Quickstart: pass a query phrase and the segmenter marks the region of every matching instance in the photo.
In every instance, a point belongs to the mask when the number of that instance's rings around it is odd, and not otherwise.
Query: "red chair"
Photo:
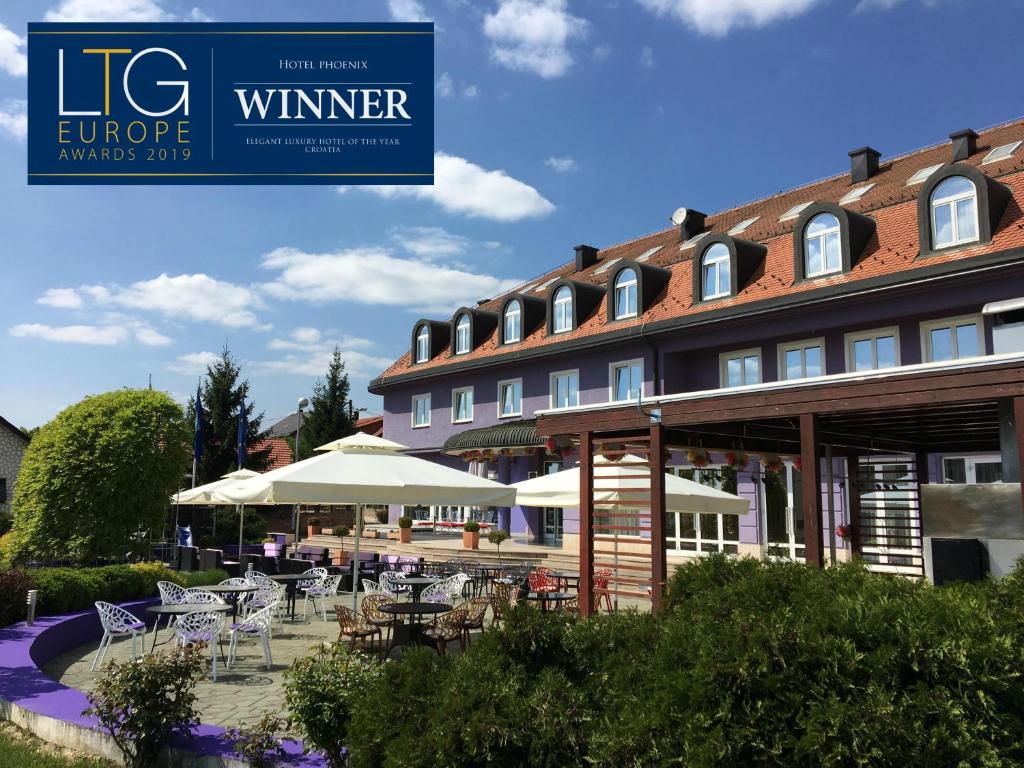
[[[558,591],[558,584],[556,580],[550,576],[551,569],[541,567],[533,570],[528,575],[529,591],[537,593]]]
[[[593,580],[595,604],[595,609],[599,610],[602,599],[604,600],[607,612],[611,613],[613,609],[611,599],[609,588],[609,584],[612,573],[611,569],[594,570]]]

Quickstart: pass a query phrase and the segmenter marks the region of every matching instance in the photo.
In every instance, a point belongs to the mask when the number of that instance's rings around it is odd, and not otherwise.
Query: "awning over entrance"
[[[536,420],[530,419],[463,431],[450,437],[443,445],[443,452],[451,454],[460,454],[466,451],[489,449],[526,449],[543,447],[545,441],[537,435]]]

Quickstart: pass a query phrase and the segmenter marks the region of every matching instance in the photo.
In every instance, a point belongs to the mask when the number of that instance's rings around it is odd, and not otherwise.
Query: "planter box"
[[[399,539],[401,543],[411,543],[412,537],[412,528],[399,528]]]
[[[307,526],[307,538],[315,536],[320,535],[322,531],[322,526],[313,526],[309,525],[311,526]]]
[[[475,532],[471,532],[463,531],[462,537],[464,549],[479,549],[479,544],[480,535],[479,531]]]

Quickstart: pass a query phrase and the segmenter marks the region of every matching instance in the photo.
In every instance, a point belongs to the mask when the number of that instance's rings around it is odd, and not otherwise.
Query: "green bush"
[[[35,589],[37,585],[30,572],[19,570],[11,570],[7,571],[0,571],[0,627],[25,620],[27,611],[26,604],[27,594],[30,589]]]
[[[230,577],[229,573],[221,569],[213,569],[205,571],[197,571],[184,573],[185,581],[184,587],[191,588],[199,587],[216,584]]]
[[[409,529],[413,527],[413,519],[407,516],[403,516],[398,519],[398,524],[399,528],[405,529]]]
[[[464,523],[463,528],[465,532],[475,533],[480,531],[480,526],[479,522],[473,520],[469,520]]]
[[[489,630],[462,655],[440,659],[428,652],[407,653],[400,664],[388,664],[350,700],[347,738],[352,766],[586,766],[594,768],[672,764],[698,768],[849,766],[1007,766],[1024,764],[1024,567],[1003,581],[938,588],[906,579],[869,573],[856,564],[821,570],[794,563],[770,563],[712,555],[680,567],[668,584],[671,607],[658,616],[627,611],[580,620],[522,605],[510,613],[502,630]],[[321,696],[325,681],[310,680],[309,697]]]

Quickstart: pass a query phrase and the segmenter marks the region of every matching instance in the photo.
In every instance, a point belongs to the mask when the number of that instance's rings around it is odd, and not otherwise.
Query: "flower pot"
[[[411,543],[412,535],[412,528],[399,528],[399,539],[401,543]]]
[[[307,537],[311,537],[316,536],[321,534],[322,530],[322,526],[318,526],[309,525],[307,528]]]
[[[463,539],[463,549],[479,549],[479,540],[480,536],[479,532],[473,532],[463,531],[462,537]]]

